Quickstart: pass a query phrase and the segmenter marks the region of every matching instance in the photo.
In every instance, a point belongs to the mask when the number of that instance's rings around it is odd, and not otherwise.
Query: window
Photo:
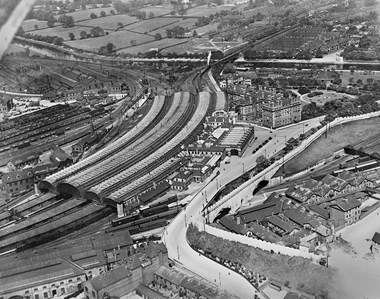
[[[61,288],[61,294],[65,294],[65,288]]]
[[[48,292],[44,292],[44,298],[48,298],[49,296],[48,297]]]
[[[35,299],[39,299],[39,294],[35,294]]]
[[[88,287],[86,285],[84,288],[86,293],[88,293]]]
[[[96,298],[96,294],[93,290],[92,292],[92,296],[95,298]]]

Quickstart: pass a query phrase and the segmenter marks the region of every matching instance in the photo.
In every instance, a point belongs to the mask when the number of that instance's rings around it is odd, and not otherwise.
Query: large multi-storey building
[[[263,126],[272,128],[276,128],[297,122],[301,120],[301,103],[299,97],[293,94],[288,94],[288,96],[284,96],[278,97],[277,95],[272,97],[267,97],[262,103],[262,122]]]

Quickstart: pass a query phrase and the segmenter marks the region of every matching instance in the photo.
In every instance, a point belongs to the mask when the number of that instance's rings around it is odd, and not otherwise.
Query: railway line
[[[156,131],[151,131],[146,135],[121,151],[120,154],[111,158],[98,163],[95,167],[87,169],[83,172],[66,179],[66,183],[70,184],[78,189],[81,188],[85,189],[100,184],[109,188],[113,185],[117,184],[124,179],[129,179],[134,178],[129,176],[123,176],[125,170],[140,161],[146,156],[158,150],[164,144],[170,140],[173,135],[177,134],[178,128],[186,121],[187,117],[191,117],[191,111],[189,106],[193,105],[190,101],[189,97],[185,98],[181,98],[180,94],[174,96],[172,105],[164,119],[156,125],[161,128]],[[59,190],[60,185],[56,186]],[[104,182],[108,178],[112,178],[110,179]]]

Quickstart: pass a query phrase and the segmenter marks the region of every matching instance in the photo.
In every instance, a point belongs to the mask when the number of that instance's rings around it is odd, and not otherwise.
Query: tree
[[[266,157],[263,156],[265,155],[263,155],[259,156],[256,160],[257,165],[256,168],[257,166],[257,171],[259,172],[270,166],[271,163],[270,162]]]
[[[106,17],[106,12],[102,10],[100,13],[101,18],[102,17]]]
[[[80,34],[80,39],[86,39],[88,36],[86,31],[81,31]]]
[[[154,37],[156,41],[157,40],[161,40],[162,38],[161,34],[160,33],[156,33]]]
[[[69,36],[70,40],[75,40],[75,36],[73,32],[69,32]]]
[[[198,37],[197,31],[195,29],[193,32],[193,37],[196,38]]]
[[[96,37],[103,36],[104,34],[104,29],[103,29],[99,27],[94,27],[93,29],[92,27],[90,33],[92,37]]]
[[[115,15],[115,11],[113,10],[114,9],[110,10],[110,13],[113,15]]]
[[[150,19],[155,18],[155,16],[153,12],[149,12],[148,17]]]
[[[170,12],[171,16],[174,16],[176,13],[174,10]]]
[[[47,26],[49,27],[53,27],[55,22],[55,19],[49,19],[47,22]]]
[[[87,8],[86,9],[86,4],[82,4],[81,7],[82,10],[86,10]]]
[[[123,27],[123,23],[122,22],[118,22],[117,25],[119,27]]]
[[[106,45],[106,49],[108,54],[112,54],[113,52],[116,48],[114,44],[113,43],[109,43]]]
[[[91,13],[90,16],[91,19],[96,19],[97,17],[98,16],[94,13]]]
[[[131,47],[132,46],[135,46],[136,44],[136,40],[132,39],[130,42]]]

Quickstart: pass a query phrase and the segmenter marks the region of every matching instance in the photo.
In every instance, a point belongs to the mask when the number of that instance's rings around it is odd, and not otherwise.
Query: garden
[[[316,296],[319,298],[327,298],[327,293],[333,293],[332,281],[334,270],[318,265],[313,264],[310,260],[299,257],[291,257],[267,251],[236,242],[223,239],[207,233],[199,231],[196,227],[190,225],[187,233],[187,237],[190,244],[194,249],[217,262],[222,264],[246,277],[254,286],[258,287],[265,283],[267,279],[273,279],[280,282],[284,285]]]

